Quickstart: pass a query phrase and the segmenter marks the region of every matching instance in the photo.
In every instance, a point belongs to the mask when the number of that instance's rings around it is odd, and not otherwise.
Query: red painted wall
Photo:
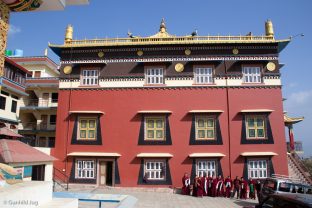
[[[137,186],[140,163],[140,159],[135,156],[143,152],[159,152],[170,153],[174,156],[169,161],[173,186],[181,186],[181,178],[185,171],[191,174],[192,160],[187,157],[190,153],[210,152],[217,152],[227,155],[221,159],[221,163],[224,177],[231,173],[232,177],[243,175],[244,159],[240,156],[240,152],[265,151],[277,152],[279,156],[273,156],[273,165],[276,173],[287,175],[286,146],[284,131],[281,88],[233,88],[228,90],[230,111],[227,110],[227,88],[179,88],[175,89],[169,88],[146,88],[141,89],[77,90],[60,90],[57,117],[56,145],[51,154],[60,160],[54,163],[58,169],[64,169],[69,176],[72,165],[70,161],[66,166],[66,154],[76,151],[95,152],[116,152],[122,155],[118,160],[121,186]],[[275,144],[240,145],[242,123],[240,110],[251,109],[270,109],[275,110],[269,115]],[[172,111],[169,118],[172,141],[172,145],[138,145],[139,132],[141,121],[141,115],[136,113],[141,110],[167,110]],[[223,145],[189,145],[192,117],[189,110],[224,110],[219,116]],[[68,119],[68,111],[79,111],[102,111],[106,113],[101,118],[101,127],[103,142],[101,146],[91,145],[71,145],[71,138],[73,130],[74,118]],[[229,152],[229,131],[231,135],[231,147]],[[230,129],[228,129],[228,114],[230,119]]]

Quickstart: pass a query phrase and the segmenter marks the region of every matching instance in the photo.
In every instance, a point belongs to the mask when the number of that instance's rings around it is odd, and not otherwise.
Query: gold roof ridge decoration
[[[61,48],[84,47],[111,46],[119,46],[152,45],[168,45],[181,44],[185,45],[190,44],[216,44],[239,43],[243,44],[252,43],[282,43],[286,44],[291,41],[291,38],[279,40],[274,39],[273,25],[271,20],[267,20],[265,23],[265,35],[256,36],[249,33],[247,35],[243,35],[231,36],[232,35],[222,36],[218,35],[214,36],[209,35],[207,36],[201,36],[197,35],[178,36],[172,35],[168,33],[164,18],[163,18],[161,22],[159,32],[154,35],[146,37],[133,36],[122,38],[113,38],[93,39],[73,40],[73,28],[70,24],[66,30],[65,40],[63,45],[51,44],[49,42],[49,47],[54,48]]]
[[[298,123],[304,120],[304,117],[289,117],[285,112],[284,114],[284,123],[287,124],[285,125]]]

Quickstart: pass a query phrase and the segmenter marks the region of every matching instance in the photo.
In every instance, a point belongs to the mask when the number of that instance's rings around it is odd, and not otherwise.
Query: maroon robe
[[[208,196],[208,177],[202,177],[201,184],[202,182],[203,192],[203,196]]]
[[[199,179],[195,177],[193,181],[193,191],[192,195],[196,197],[197,195],[198,185],[197,180]]]
[[[197,183],[198,184],[197,187],[197,197],[203,197],[204,187],[203,181],[202,178],[198,178]]]
[[[218,179],[216,178],[214,178],[212,184],[212,197],[216,197],[217,195],[217,187]]]
[[[189,195],[190,193],[190,178],[187,176],[183,176],[182,181],[182,186],[183,184],[182,189],[182,194],[185,195]]]
[[[226,178],[224,182],[225,190],[226,188],[225,197],[230,198],[231,195],[232,181],[230,178]]]
[[[240,198],[243,199],[247,199],[247,188],[248,184],[247,181],[243,180],[245,181],[241,181],[240,193],[241,191]]]
[[[218,179],[217,186],[217,195],[218,197],[222,197],[224,193],[223,189],[224,187],[223,188],[224,184],[222,177],[221,179]]]
[[[208,177],[207,181],[208,179],[207,184],[207,193],[208,191],[207,195],[209,196],[212,196],[212,192],[213,182],[213,178],[212,177]]]

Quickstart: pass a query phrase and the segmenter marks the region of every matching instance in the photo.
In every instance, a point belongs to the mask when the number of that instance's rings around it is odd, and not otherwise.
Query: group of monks
[[[236,196],[238,200],[238,198],[243,199],[247,199],[247,188],[249,191],[249,199],[256,199],[255,195],[257,190],[257,196],[260,192],[261,188],[261,184],[260,180],[255,181],[251,178],[247,182],[242,176],[239,180],[238,175],[233,181],[229,176],[224,179],[219,175],[218,177],[214,176],[207,176],[199,177],[196,175],[191,185],[191,179],[186,172],[182,179],[182,194],[187,195],[192,195],[196,197],[210,196],[211,197],[226,197],[228,198]]]

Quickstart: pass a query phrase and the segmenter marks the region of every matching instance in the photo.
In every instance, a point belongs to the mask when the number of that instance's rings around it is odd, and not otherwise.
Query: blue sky
[[[8,49],[23,49],[26,56],[33,56],[42,55],[49,42],[59,44],[63,43],[66,25],[71,23],[74,27],[74,39],[114,37],[125,37],[129,29],[134,35],[145,36],[152,35],[158,31],[161,18],[165,18],[169,33],[177,35],[186,35],[197,29],[200,35],[237,35],[251,32],[256,35],[264,35],[264,23],[266,19],[272,19],[274,26],[276,39],[283,39],[301,33],[305,33],[305,37],[296,37],[280,55],[280,61],[286,65],[282,68],[283,96],[288,99],[285,102],[285,110],[292,116],[305,116],[305,120],[295,126],[295,138],[304,142],[304,149],[307,156],[312,156],[312,89],[311,80],[312,70],[310,62],[312,58],[312,29],[311,25],[312,15],[312,0],[295,1],[291,0],[263,0],[259,1],[241,0],[223,0],[216,1],[194,0],[163,0],[153,1],[139,0],[135,1],[117,0],[91,0],[90,5],[68,7],[63,11],[13,13],[10,20],[11,26],[8,42]],[[49,50],[49,56],[58,63],[58,58]]]

